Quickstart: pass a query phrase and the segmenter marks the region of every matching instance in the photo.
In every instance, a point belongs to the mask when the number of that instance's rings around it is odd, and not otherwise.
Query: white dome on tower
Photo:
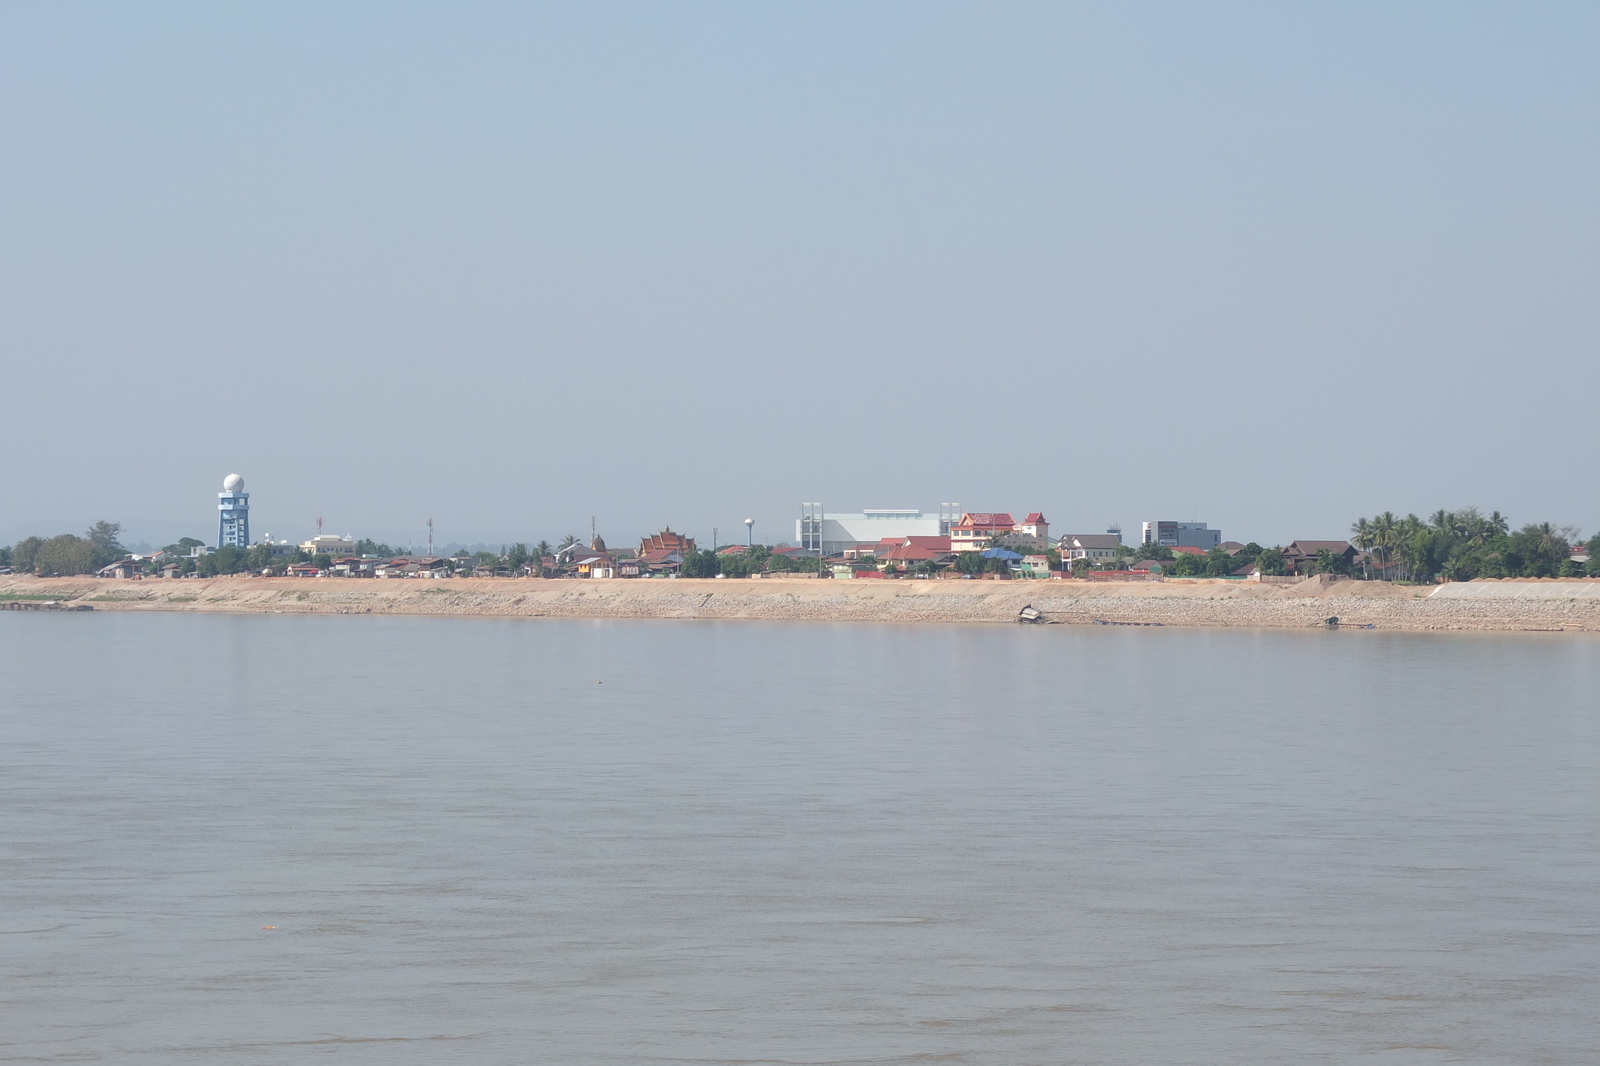
[[[226,492],[238,492],[242,490],[244,485],[244,479],[236,473],[232,473],[227,476],[223,483],[223,490]]]

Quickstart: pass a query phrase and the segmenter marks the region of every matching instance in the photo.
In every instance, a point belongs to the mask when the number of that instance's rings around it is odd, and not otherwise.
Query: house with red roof
[[[992,538],[1013,532],[1016,525],[1011,513],[989,512],[965,512],[961,517],[960,521],[950,528],[951,550],[957,552],[984,550]]]
[[[885,558],[894,549],[902,547],[915,547],[936,554],[942,554],[951,552],[951,538],[947,536],[904,536],[900,537],[884,537],[878,543],[876,553],[878,558]]]
[[[1030,512],[1022,522],[1015,521],[1009,512],[965,512],[959,521],[950,527],[950,550],[958,552],[967,551],[980,551],[989,546],[989,540],[1006,536],[1026,537],[1042,543],[1048,539],[1048,522],[1040,512]]]
[[[1014,532],[1041,539],[1048,539],[1049,524],[1041,512],[1030,512],[1024,520],[1013,527]]]

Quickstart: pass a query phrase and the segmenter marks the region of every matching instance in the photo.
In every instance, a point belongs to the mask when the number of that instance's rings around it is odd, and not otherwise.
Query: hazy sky
[[[1600,8],[1593,4],[937,4],[4,4],[0,18],[0,539],[121,519],[135,540],[215,535],[215,493],[230,470],[246,476],[256,534],[307,536],[320,513],[331,531],[415,541],[431,514],[442,542],[586,535],[591,514],[614,544],[665,524],[699,534],[790,540],[798,505],[1044,510],[1059,533],[1164,518],[1207,520],[1240,541],[1342,536],[1357,515],[1477,504],[1529,520],[1600,526],[1594,455],[1599,366]]]

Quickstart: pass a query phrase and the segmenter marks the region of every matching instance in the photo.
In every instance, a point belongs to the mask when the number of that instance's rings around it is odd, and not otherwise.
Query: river
[[[954,626],[103,613],[0,615],[0,1061],[81,1063],[1182,1063],[1593,1063],[1600,1032],[1600,642],[1591,636],[1088,627]]]

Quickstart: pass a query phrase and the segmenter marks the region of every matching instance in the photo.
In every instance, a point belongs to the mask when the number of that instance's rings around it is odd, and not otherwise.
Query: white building
[[[327,554],[331,556],[354,555],[356,550],[356,543],[354,537],[320,534],[299,545],[300,549],[314,556],[318,554]]]
[[[806,510],[796,522],[796,542],[806,550],[831,556],[862,543],[875,544],[884,538],[939,536],[948,533],[948,524],[937,515],[927,515],[917,509],[867,509],[859,513],[824,513],[819,510]]]
[[[1171,548],[1190,547],[1208,551],[1220,545],[1222,537],[1220,530],[1209,529],[1205,523],[1160,520],[1143,523],[1143,543]]]
[[[1109,534],[1069,534],[1062,537],[1059,543],[1059,549],[1063,560],[1070,562],[1079,559],[1097,560],[1114,559],[1121,544],[1120,535]]]

